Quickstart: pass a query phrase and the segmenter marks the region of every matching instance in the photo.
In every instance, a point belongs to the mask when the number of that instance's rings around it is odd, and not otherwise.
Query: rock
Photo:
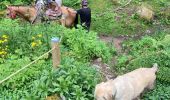
[[[102,62],[102,58],[99,58],[95,61],[99,62]]]
[[[153,19],[154,13],[150,8],[143,5],[142,6],[138,8],[137,13],[137,14],[139,17],[148,21],[151,21]]]
[[[4,10],[5,11],[0,11],[0,18],[3,17],[5,17],[6,11]]]
[[[55,94],[56,95],[48,96],[47,96],[46,100],[61,100],[60,97],[59,97]]]
[[[112,0],[113,4],[118,5],[120,0]]]

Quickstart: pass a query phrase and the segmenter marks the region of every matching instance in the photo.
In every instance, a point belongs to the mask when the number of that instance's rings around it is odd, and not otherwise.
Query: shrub
[[[144,98],[142,99],[147,100],[169,100],[170,98],[170,90],[169,92],[170,88],[169,84],[165,84],[158,82],[157,85],[156,85],[154,90],[150,91],[142,97]]]
[[[150,37],[146,37],[141,39],[141,40],[135,42],[135,43],[133,42],[129,44],[128,43],[129,52],[131,53],[128,53],[132,56],[133,60],[129,61],[128,65],[125,67],[129,70],[133,70],[136,69],[140,67],[150,67],[154,64],[152,63],[158,63],[159,67],[158,77],[157,77],[159,81],[163,82],[167,82],[170,83],[170,78],[168,77],[169,75],[168,73],[170,69],[170,60],[169,47],[170,49],[169,42],[169,35],[168,35],[162,40],[158,40],[158,41]],[[121,65],[117,66],[118,67]]]
[[[43,99],[47,97],[45,96],[57,94],[63,96],[67,99],[76,100],[80,100],[89,99],[89,100],[93,99],[93,93],[95,85],[97,84],[100,78],[99,75],[94,68],[90,67],[89,64],[87,64],[75,61],[75,59],[71,58],[64,58],[61,63],[61,65],[58,69],[54,70],[46,70],[42,71],[40,76],[37,76],[35,82],[34,80],[30,80],[29,84],[25,85],[21,85],[24,86],[19,88],[16,87],[11,90],[11,89],[3,87],[0,88],[1,91],[4,91],[0,93],[1,95],[0,99],[11,99],[9,98],[24,99]]]
[[[81,28],[79,29],[66,30],[64,33],[64,37],[63,41],[65,45],[66,44],[69,48],[71,50],[71,54],[77,58],[77,59],[84,60],[89,60],[95,57],[99,57],[103,58],[104,61],[108,61],[111,57],[112,56],[110,52],[110,49],[105,45],[107,44],[105,44],[98,39],[97,34],[97,33],[92,31],[88,33],[84,30],[82,30]]]
[[[76,29],[67,29],[61,26],[54,24],[46,24],[36,25],[32,26],[28,24],[18,25],[16,21],[14,21],[5,19],[1,21],[0,22],[0,28],[3,33],[7,33],[9,36],[9,49],[11,53],[19,53],[19,55],[24,56],[24,55],[29,56],[33,56],[32,54],[36,55],[37,56],[41,55],[45,51],[47,51],[50,47],[50,39],[53,37],[63,37],[63,43],[66,47],[70,47],[68,49],[74,57],[86,61],[91,59],[95,57],[99,57],[103,58],[104,61],[108,61],[109,60],[111,56],[110,49],[102,42],[98,39],[97,34],[97,33],[92,31],[88,33],[84,30],[82,28]],[[15,28],[14,26],[15,24]]]

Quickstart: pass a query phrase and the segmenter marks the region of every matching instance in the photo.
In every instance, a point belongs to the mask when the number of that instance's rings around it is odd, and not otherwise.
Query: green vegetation
[[[1,80],[18,70],[22,67],[34,60],[41,55],[50,49],[50,39],[53,37],[62,37],[61,46],[62,61],[59,69],[52,71],[51,56],[47,55],[33,65],[29,69],[24,71],[18,75],[6,82],[0,87],[1,91],[1,99],[7,99],[14,98],[12,99],[31,98],[36,98],[41,99],[46,98],[46,96],[52,95],[56,94],[65,96],[67,98],[80,100],[81,99],[93,98],[93,94],[94,88],[100,78],[98,72],[88,64],[88,62],[95,57],[103,58],[103,61],[108,61],[111,56],[111,48],[108,47],[102,42],[97,39],[97,32],[90,32],[88,33],[80,27],[79,29],[67,29],[59,25],[53,24],[41,24],[32,26],[28,24],[18,24],[17,20],[13,21],[9,19],[5,19],[0,21],[1,37],[2,50],[4,47],[8,47],[6,51],[2,51],[1,52],[6,52],[5,54],[3,53],[0,54],[2,56],[0,60],[1,65],[0,66],[1,70],[0,71],[1,77],[0,75],[0,80]],[[51,76],[51,80],[49,79]],[[43,78],[46,77],[46,79]]]
[[[125,55],[121,55],[118,57],[117,72],[118,70],[121,74],[123,71],[123,73],[131,71],[140,67],[152,67],[153,63],[158,63],[159,67],[159,70],[157,74],[157,82],[162,84],[157,84],[156,89],[150,92],[144,96],[146,100],[158,100],[161,99],[167,100],[170,98],[169,93],[170,91],[166,88],[169,88],[170,80],[169,74],[170,70],[170,66],[169,43],[169,35],[165,35],[164,31],[163,33],[159,33],[159,37],[157,34],[153,39],[153,37],[147,36],[144,37],[140,40],[134,40],[128,41],[123,44],[124,46],[124,50],[128,50],[128,53]],[[149,98],[147,99],[147,95]],[[161,90],[162,88],[162,92]],[[165,96],[164,94],[165,92]],[[163,35],[160,35],[161,34]],[[129,58],[131,59],[128,59]],[[159,96],[160,95],[162,96]]]
[[[159,67],[159,70],[157,74],[157,82],[154,90],[147,92],[142,96],[142,100],[170,100],[170,50],[170,31],[169,27],[170,21],[170,7],[169,9],[170,1],[168,0],[133,0],[127,4],[129,0],[89,0],[89,5],[92,10],[92,21],[91,30],[89,33],[81,27],[79,25],[79,29],[69,29],[53,23],[44,23],[35,25],[31,25],[28,23],[21,23],[19,19],[13,20],[2,18],[0,20],[0,81],[22,67],[28,64],[50,49],[50,41],[52,37],[58,37],[62,38],[60,45],[61,53],[61,63],[58,69],[52,69],[51,54],[47,55],[24,71],[4,83],[0,87],[0,99],[3,100],[19,100],[17,99],[43,100],[49,96],[58,95],[56,96],[64,97],[69,100],[90,100],[94,99],[93,94],[95,85],[101,81],[101,75],[90,64],[91,61],[96,58],[102,58],[102,61],[106,63],[110,61],[112,57],[116,58],[116,62],[114,66],[112,65],[116,70],[116,74],[123,74],[140,67],[151,67],[154,63],[158,63]],[[98,35],[110,35],[112,36],[129,35],[133,37],[123,42],[122,47],[122,53],[115,53],[117,52],[115,48],[100,41]],[[31,5],[34,0],[0,0],[0,16],[3,15],[6,4],[23,5]],[[153,20],[149,21],[140,18],[136,13],[136,12],[141,5],[144,5],[154,12],[154,16]],[[63,0],[64,5],[78,9],[81,0]]]

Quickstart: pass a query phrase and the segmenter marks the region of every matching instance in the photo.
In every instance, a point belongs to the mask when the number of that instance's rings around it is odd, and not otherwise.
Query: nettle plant
[[[66,57],[68,58],[63,58],[60,66],[59,67],[59,68],[53,70],[49,70],[43,69],[45,70],[41,71],[41,75],[36,76],[35,75],[34,80],[29,80],[31,81],[25,84],[27,85],[20,85],[23,87],[16,87],[11,89],[4,86],[0,88],[1,91],[4,91],[0,93],[1,95],[0,99],[8,99],[12,98],[21,99],[35,99],[42,100],[46,98],[48,96],[58,95],[59,96],[64,97],[68,100],[90,100],[94,99],[93,94],[94,89],[96,84],[99,82],[100,78],[100,76],[98,72],[93,68],[88,65],[90,64],[79,62],[78,63],[75,59]]]
[[[160,81],[170,82],[169,80],[170,80],[168,71],[170,71],[170,52],[169,40],[170,36],[168,35],[167,35],[161,40],[157,40],[151,37],[145,37],[140,40],[133,42],[135,41],[132,41],[126,44],[125,48],[130,50],[129,51],[128,56],[131,56],[132,60],[128,61],[130,62],[123,67],[125,67],[130,70],[133,70],[140,67],[151,67],[153,63],[158,63],[159,67],[158,78]],[[124,65],[125,61],[124,63],[118,66]]]
[[[106,46],[106,44],[99,40],[98,36],[97,38],[97,33],[92,31],[88,32],[85,29],[84,31],[81,27],[78,29],[74,29],[74,28],[71,30],[65,30],[63,40],[63,44],[65,44],[65,46],[69,48],[71,55],[80,60],[84,60],[88,61],[94,58],[99,57],[103,59],[103,61],[107,61],[111,58],[112,54],[111,55],[111,50],[110,48]],[[114,50],[113,52],[115,52]]]
[[[61,66],[57,69],[51,72],[47,73],[43,73],[40,79],[34,82],[37,90],[37,95],[39,91],[47,92],[44,94],[50,95],[57,94],[61,96],[64,96],[66,99],[75,100],[93,99],[93,93],[95,85],[98,83],[100,78],[98,72],[96,72],[96,70],[88,65],[80,62],[75,61],[75,59],[71,58],[64,58],[62,61]]]
[[[157,35],[159,36],[150,37],[148,36],[142,38],[142,39],[136,41],[136,40],[129,41],[124,44],[123,45],[124,49],[128,50],[129,52],[125,55],[120,55],[122,56],[118,57],[118,61],[117,68],[120,73],[125,73],[129,72],[138,68],[145,67],[152,67],[153,63],[157,63],[159,65],[158,69],[159,68],[157,75],[157,79],[158,83],[162,83],[155,86],[157,86],[155,90],[152,91],[147,94],[145,94],[144,99],[148,100],[149,97],[149,100],[156,100],[163,99],[167,100],[170,98],[168,93],[170,92],[167,88],[169,88],[169,86],[165,86],[165,84],[170,84],[170,62],[170,47],[169,43],[170,37],[169,35],[160,35],[161,33]],[[131,57],[130,58],[130,59],[127,58]],[[162,89],[163,91],[160,90]]]

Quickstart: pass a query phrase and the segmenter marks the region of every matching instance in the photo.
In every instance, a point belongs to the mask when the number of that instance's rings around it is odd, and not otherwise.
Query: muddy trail
[[[151,29],[147,30],[143,33],[139,33],[134,35],[123,35],[119,36],[103,35],[99,35],[100,40],[106,43],[106,44],[110,44],[114,46],[117,52],[117,55],[125,54],[128,52],[123,50],[122,45],[123,42],[131,39],[132,40],[138,40],[142,38],[144,36],[150,36],[154,35],[155,32],[160,32],[158,31],[168,29],[168,27],[164,28],[166,27],[163,28],[163,26],[156,26]],[[109,63],[110,64],[103,63],[101,58],[98,58],[92,61],[91,64],[98,69],[98,71],[102,74],[103,78],[103,81],[107,81],[106,80],[117,78],[115,77],[117,76],[115,71],[114,69],[117,61],[116,58],[117,57],[113,57]]]

